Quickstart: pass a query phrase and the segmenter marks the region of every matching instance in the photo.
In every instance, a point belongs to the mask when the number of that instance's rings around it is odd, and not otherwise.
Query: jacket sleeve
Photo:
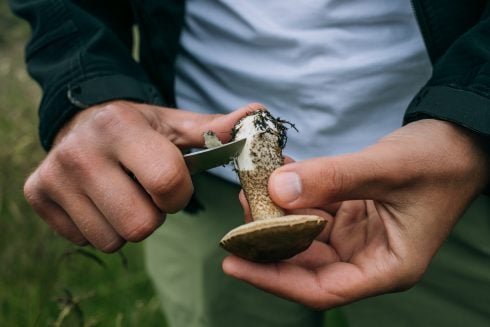
[[[31,24],[32,36],[26,48],[26,60],[29,73],[42,87],[43,93],[39,111],[40,124],[39,129],[41,143],[46,150],[50,149],[54,138],[59,129],[77,112],[89,106],[111,100],[120,99],[163,105],[163,99],[157,90],[150,82],[145,72],[132,56],[133,15],[129,2],[125,0],[80,0],[76,1],[60,0],[9,0],[12,10]]]
[[[490,15],[484,15],[472,28],[458,38],[433,65],[433,74],[431,78],[413,100],[406,111],[404,119],[404,124],[424,118],[434,118],[453,122],[474,132],[482,137],[484,146],[490,139]]]

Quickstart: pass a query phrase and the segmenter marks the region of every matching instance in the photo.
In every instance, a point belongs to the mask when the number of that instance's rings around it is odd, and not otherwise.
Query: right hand
[[[203,132],[213,130],[224,143],[231,138],[230,131],[236,122],[248,112],[260,108],[259,104],[253,104],[226,115],[205,115],[167,108],[121,101],[116,101],[89,108],[78,113],[57,135],[54,146],[40,165],[25,182],[24,191],[26,199],[39,215],[58,233],[74,243],[84,245],[88,243],[105,252],[112,252],[120,248],[127,241],[139,241],[144,239],[163,223],[166,213],[174,213],[185,207],[193,192],[191,180],[180,149],[203,146]]]

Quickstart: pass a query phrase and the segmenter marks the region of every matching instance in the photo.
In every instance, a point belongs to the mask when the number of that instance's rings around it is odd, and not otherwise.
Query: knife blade
[[[246,138],[234,141],[219,146],[190,153],[184,155],[184,160],[190,173],[193,174],[208,170],[228,163],[241,151],[245,144]]]

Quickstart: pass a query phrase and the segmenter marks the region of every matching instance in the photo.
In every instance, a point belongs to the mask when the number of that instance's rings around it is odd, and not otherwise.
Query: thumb
[[[272,174],[269,180],[269,192],[272,200],[278,205],[286,209],[315,208],[326,208],[334,202],[361,199],[381,199],[393,186],[394,180],[389,178],[394,175],[383,159],[383,165],[379,164],[375,154],[366,151],[352,154],[334,157],[322,157],[289,164],[279,168]]]

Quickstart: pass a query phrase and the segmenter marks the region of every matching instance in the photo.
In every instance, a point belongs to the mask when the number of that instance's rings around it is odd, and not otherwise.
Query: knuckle
[[[26,181],[23,188],[24,196],[27,201],[30,205],[36,209],[38,207],[42,204],[42,202],[38,186],[38,184],[35,180],[35,179],[32,174]]]
[[[71,166],[78,166],[80,162],[83,158],[78,142],[70,140],[59,145],[55,150],[53,155],[55,160],[60,163],[64,165]]]
[[[25,185],[25,192],[31,193],[25,196],[31,196],[40,195],[43,190],[47,190],[48,191],[54,187],[57,176],[56,170],[54,169],[53,164],[49,162],[44,162],[37,170],[27,181]]]
[[[86,175],[92,171],[91,166],[92,168],[93,163],[90,159],[90,156],[83,150],[83,146],[73,141],[71,142],[66,142],[58,147],[55,151],[54,156],[57,164],[61,166],[65,172],[75,172],[79,175]]]
[[[173,192],[177,189],[184,183],[185,175],[180,172],[176,165],[168,165],[167,166],[155,170],[158,170],[155,173],[151,174],[146,187],[150,194],[160,197],[168,194]]]
[[[320,172],[321,178],[318,180],[322,181],[325,191],[328,196],[332,198],[336,198],[343,193],[346,183],[347,176],[345,174],[341,174],[338,165],[335,161],[331,161],[328,165],[324,166],[324,169]]]
[[[115,238],[100,244],[102,245],[97,246],[97,248],[101,251],[105,253],[112,253],[120,249],[125,243],[125,241],[119,238]]]
[[[123,129],[127,126],[129,126],[135,121],[135,111],[130,108],[116,104],[108,104],[96,111],[92,118],[93,126],[98,130],[102,132],[111,134],[115,131],[125,130]]]
[[[79,246],[84,246],[88,244],[88,242],[86,238],[78,231],[65,231],[67,232],[58,231],[59,234],[64,237],[69,241]]]
[[[188,204],[192,196],[192,193],[189,193],[188,195],[177,198],[166,206],[165,211],[171,214],[174,214],[185,208]]]
[[[68,227],[61,224],[58,224],[55,226],[52,225],[56,233],[56,234],[64,238],[75,245],[82,246],[89,244],[88,240],[87,240],[79,230]]]
[[[161,224],[161,220],[156,217],[152,217],[148,219],[143,219],[134,224],[132,224],[126,228],[126,230],[121,233],[123,238],[128,241],[133,242],[137,242],[143,240],[154,232]]]

